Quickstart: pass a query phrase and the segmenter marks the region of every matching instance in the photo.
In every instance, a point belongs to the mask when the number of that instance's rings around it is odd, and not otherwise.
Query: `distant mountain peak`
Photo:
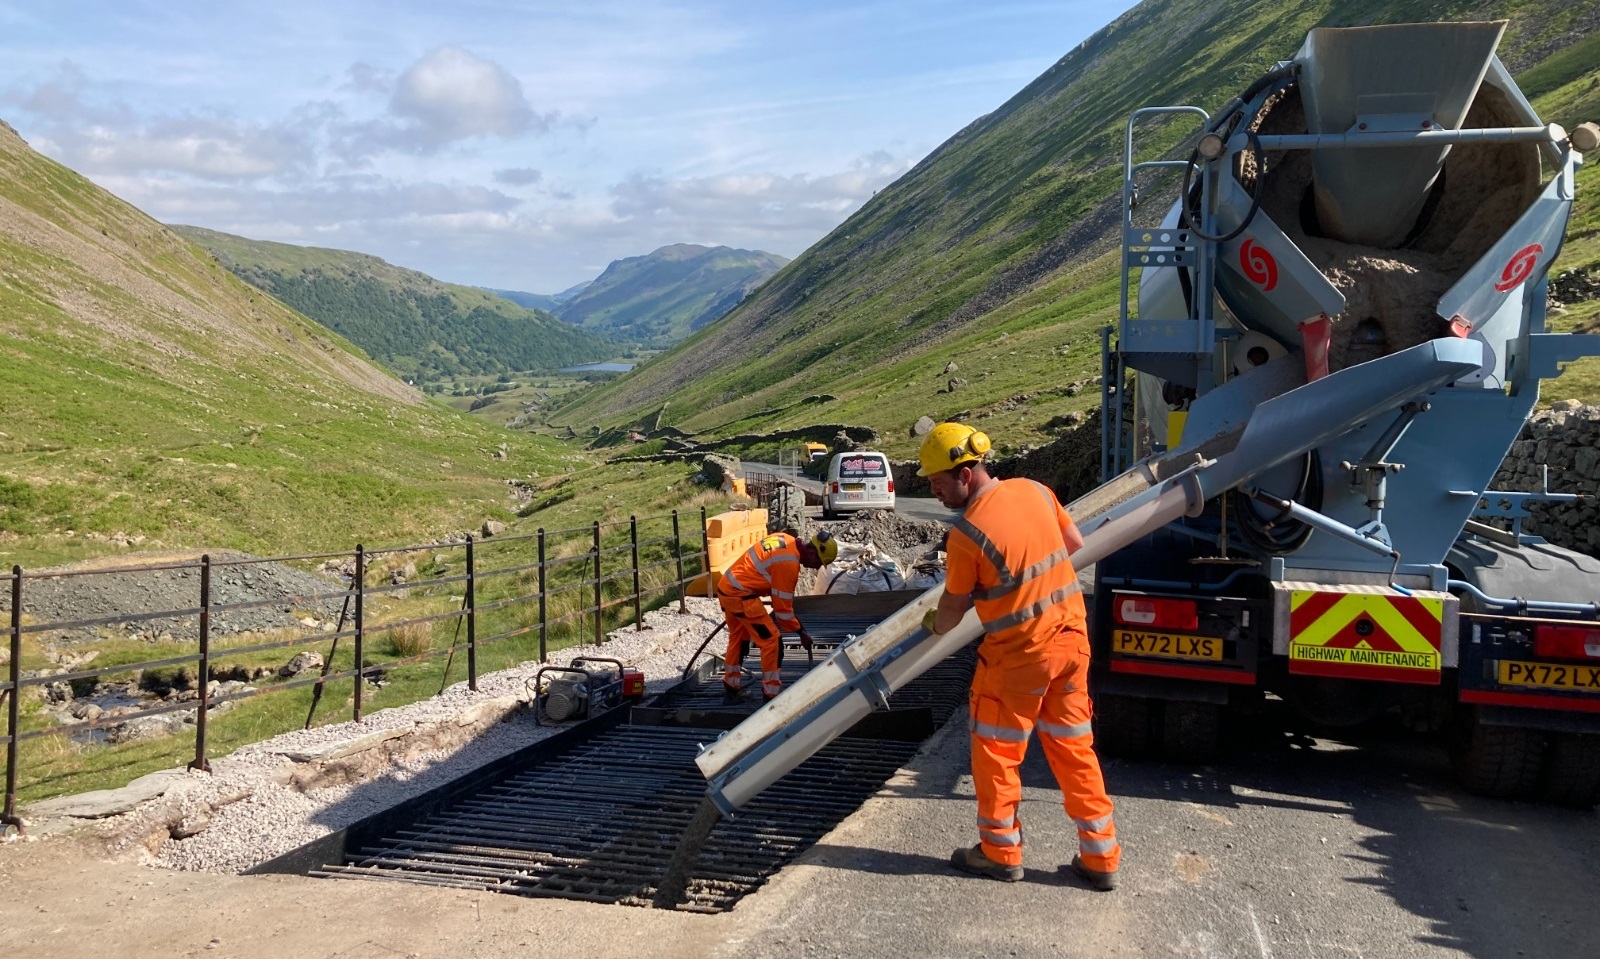
[[[764,252],[687,243],[667,245],[644,255],[618,259],[609,264],[597,279],[554,310],[562,319],[594,331],[630,341],[664,345],[673,344],[725,314],[788,262],[787,258]]]

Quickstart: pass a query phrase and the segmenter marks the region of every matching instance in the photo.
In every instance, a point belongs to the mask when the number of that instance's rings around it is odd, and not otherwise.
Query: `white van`
[[[893,511],[895,507],[894,483],[888,458],[883,453],[868,451],[836,453],[830,462],[823,490],[823,517],[830,520],[842,512],[876,508]]]

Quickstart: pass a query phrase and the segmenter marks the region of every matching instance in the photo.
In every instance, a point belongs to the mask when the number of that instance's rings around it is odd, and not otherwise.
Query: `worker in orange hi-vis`
[[[794,596],[801,566],[816,570],[837,558],[838,542],[825,530],[806,540],[781,532],[767,536],[732,563],[720,578],[717,590],[719,603],[725,615],[728,637],[723,681],[727,697],[736,698],[741,694],[743,679],[741,663],[752,639],[760,650],[763,698],[770,701],[781,692],[781,630],[799,634],[803,646],[809,650],[813,641],[794,613]],[[761,599],[770,596],[772,609],[770,615]]]
[[[921,446],[919,475],[928,477],[934,494],[945,507],[963,510],[948,537],[946,591],[922,623],[931,633],[953,629],[973,606],[985,632],[970,697],[972,771],[978,804],[978,845],[956,850],[951,864],[964,871],[1011,882],[1023,878],[1020,769],[1031,733],[1036,731],[1062,793],[1064,808],[1076,825],[1080,852],[1063,868],[1101,891],[1114,889],[1121,851],[1099,762],[1093,748],[1091,703],[1087,688],[1090,653],[1083,596],[1069,555],[1083,545],[1082,533],[1048,487],[1028,479],[997,480],[982,462],[991,445],[988,436],[964,424],[944,423],[934,427]]]

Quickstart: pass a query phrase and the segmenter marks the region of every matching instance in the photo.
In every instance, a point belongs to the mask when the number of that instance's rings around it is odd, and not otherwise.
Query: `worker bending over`
[[[825,529],[806,541],[782,532],[767,536],[741,556],[721,576],[717,592],[729,632],[723,679],[726,695],[737,699],[743,688],[742,660],[752,638],[759,649],[762,673],[762,691],[765,701],[775,698],[781,690],[781,630],[799,634],[803,647],[810,649],[813,641],[794,613],[794,596],[801,566],[815,569],[832,562],[837,557],[838,543]],[[771,597],[771,614],[762,601],[763,595]]]
[[[1087,688],[1090,653],[1081,588],[1068,555],[1083,545],[1082,533],[1048,487],[1026,478],[999,480],[989,474],[982,459],[991,446],[988,436],[960,423],[941,423],[930,432],[921,447],[919,475],[927,477],[938,500],[948,508],[963,510],[948,538],[946,589],[937,607],[926,614],[923,625],[935,634],[951,630],[974,605],[984,633],[970,696],[971,762],[978,807],[978,845],[955,851],[951,864],[964,871],[1011,882],[1023,878],[1020,768],[1031,733],[1037,728],[1046,757],[1062,792],[1064,808],[1077,827],[1080,851],[1066,867],[1100,891],[1113,889],[1121,852],[1091,730],[1092,707]]]

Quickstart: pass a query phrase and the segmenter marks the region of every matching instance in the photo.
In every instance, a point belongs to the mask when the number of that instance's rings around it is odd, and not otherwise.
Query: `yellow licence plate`
[[[1569,690],[1600,692],[1600,667],[1594,666],[1500,660],[1498,664],[1498,681],[1503,685]]]
[[[1223,640],[1218,637],[1197,636],[1126,630],[1116,630],[1113,634],[1113,651],[1117,653],[1172,658],[1219,661],[1223,658]]]

